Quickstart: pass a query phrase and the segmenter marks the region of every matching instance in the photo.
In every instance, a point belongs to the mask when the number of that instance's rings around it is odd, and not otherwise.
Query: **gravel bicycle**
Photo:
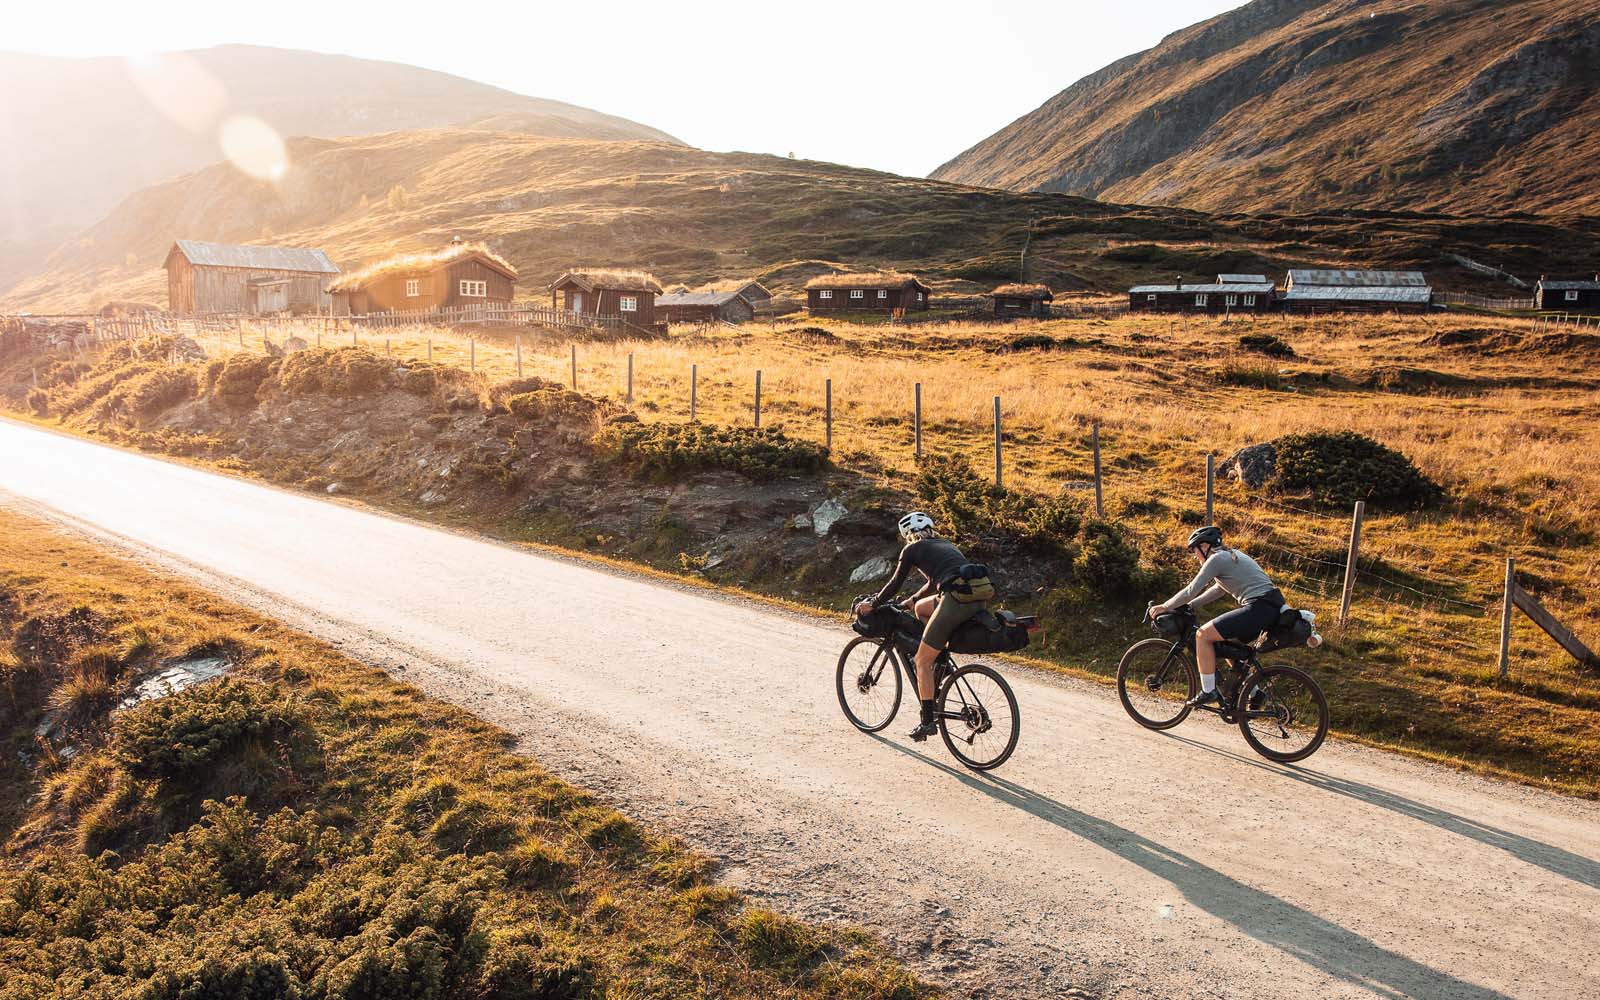
[[[1220,716],[1225,723],[1238,725],[1246,742],[1262,756],[1284,764],[1309,758],[1324,743],[1329,727],[1329,710],[1324,693],[1310,673],[1292,666],[1262,666],[1259,655],[1282,647],[1270,640],[1260,649],[1235,641],[1216,642],[1218,687],[1222,698],[1217,706],[1197,706]],[[1151,622],[1159,636],[1137,642],[1124,653],[1117,671],[1117,692],[1125,710],[1140,726],[1157,731],[1175,728],[1195,709],[1186,703],[1199,689],[1199,675],[1193,656],[1198,623],[1194,610],[1186,605]]]
[[[947,748],[964,766],[981,772],[997,768],[1012,755],[1021,732],[1017,701],[1006,680],[992,667],[978,663],[958,666],[949,651],[943,651],[934,664],[938,728]],[[857,637],[847,644],[837,661],[836,688],[840,705],[850,723],[862,732],[875,733],[889,726],[898,711],[904,686],[916,689],[914,655],[922,635],[922,623],[901,605],[889,605],[879,611],[894,613],[891,635]],[[1032,619],[1018,619],[1026,625],[1033,625]]]

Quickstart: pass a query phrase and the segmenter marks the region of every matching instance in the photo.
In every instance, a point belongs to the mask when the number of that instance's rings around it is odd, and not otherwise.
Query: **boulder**
[[[873,581],[887,577],[894,570],[894,562],[886,556],[876,556],[862,563],[852,571],[849,578],[851,583],[859,583]]]
[[[869,512],[850,512],[833,522],[830,533],[836,537],[845,537],[883,539],[895,537],[896,531],[894,524],[882,515]]]
[[[826,537],[835,523],[850,512],[842,503],[835,499],[830,498],[817,506],[811,513],[812,530],[818,537]]]
[[[1225,476],[1230,476],[1245,486],[1253,488],[1263,486],[1275,473],[1277,461],[1277,451],[1272,443],[1264,443],[1239,449],[1218,467],[1218,471]]]
[[[196,362],[206,360],[207,354],[203,347],[197,342],[191,338],[181,335],[174,338],[172,345],[173,358],[178,362]]]
[[[290,336],[283,342],[283,351],[286,353],[294,353],[304,351],[308,349],[308,342],[303,338],[296,336]]]

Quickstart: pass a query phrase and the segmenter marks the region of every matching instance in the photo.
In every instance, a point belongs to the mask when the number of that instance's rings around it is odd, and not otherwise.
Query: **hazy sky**
[[[655,126],[701,148],[795,154],[918,176],[1035,107],[1069,84],[1119,57],[1153,45],[1167,33],[1239,5],[1239,0],[1025,0],[993,3],[820,0],[804,3],[638,3],[628,0],[550,4],[482,0],[424,4],[283,0],[260,3],[196,2],[31,3],[8,11],[0,49],[58,55],[126,55],[235,42],[300,48],[409,63],[464,76],[525,94],[567,101]]]

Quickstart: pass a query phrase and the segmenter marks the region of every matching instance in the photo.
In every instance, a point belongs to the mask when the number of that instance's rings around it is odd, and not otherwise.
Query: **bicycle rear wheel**
[[[1126,713],[1143,727],[1158,731],[1172,728],[1184,721],[1192,710],[1186,703],[1198,689],[1198,672],[1186,650],[1175,650],[1173,641],[1151,637],[1135,644],[1126,651],[1118,667],[1117,678],[1118,694]]]
[[[1329,728],[1329,711],[1325,696],[1316,681],[1306,672],[1294,667],[1274,666],[1257,672],[1243,684],[1236,703],[1241,731],[1248,744],[1263,756],[1279,763],[1291,763],[1310,757],[1324,742]]]
[[[1020,732],[1020,720],[1016,699],[1006,681],[992,668],[979,664],[957,668],[945,681],[940,690],[938,700],[941,711],[939,726],[942,737],[951,754],[971,770],[985,771],[998,767],[1010,757],[1016,746]]]
[[[890,724],[897,713],[902,693],[901,673],[889,641],[860,637],[851,641],[840,655],[836,675],[836,690],[841,708],[852,725],[864,732],[878,732]]]

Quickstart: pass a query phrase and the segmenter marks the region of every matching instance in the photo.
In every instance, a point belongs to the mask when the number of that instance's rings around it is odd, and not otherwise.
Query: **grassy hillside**
[[[298,140],[290,144],[292,168],[278,185],[255,181],[224,164],[142,191],[46,261],[42,270],[0,297],[0,310],[73,311],[120,299],[165,304],[164,256],[175,237],[242,242],[269,241],[319,246],[348,268],[395,251],[438,248],[453,236],[486,240],[523,272],[518,294],[537,299],[560,270],[580,263],[645,267],[672,282],[755,275],[784,292],[831,265],[898,267],[917,272],[941,290],[984,291],[1017,277],[1025,246],[1028,279],[1046,281],[1059,291],[1120,291],[1136,281],[1178,273],[1208,280],[1223,271],[1267,271],[1314,263],[1426,268],[1441,287],[1505,289],[1457,266],[1444,255],[1452,251],[1526,275],[1590,269],[1600,220],[1475,220],[1402,214],[1343,214],[1312,216],[1211,216],[1181,210],[1112,205],[1065,196],[985,190],[815,162],[745,154],[714,154],[661,143],[593,142],[465,130],[423,130],[339,140]]]
[[[684,327],[667,340],[579,343],[578,393],[566,390],[568,343],[523,339],[520,381],[510,340],[479,331],[476,374],[465,373],[469,343],[443,330],[391,334],[388,343],[265,359],[249,326],[243,353],[226,338],[207,342],[212,361],[171,367],[160,344],[81,361],[18,356],[0,368],[0,395],[12,406],[76,430],[309,489],[336,491],[410,513],[836,610],[865,586],[848,579],[868,559],[893,552],[892,519],[908,507],[931,507],[949,531],[1000,573],[1007,602],[1045,616],[1046,640],[1032,651],[1059,666],[1104,680],[1136,637],[1145,600],[1169,594],[1188,567],[1177,544],[1203,518],[1204,456],[1291,434],[1357,431],[1409,457],[1443,492],[1419,491],[1412,502],[1371,504],[1351,624],[1333,627],[1353,492],[1371,485],[1367,466],[1338,477],[1339,455],[1322,455],[1305,479],[1248,489],[1222,478],[1216,516],[1234,541],[1262,560],[1293,600],[1320,613],[1328,645],[1281,656],[1314,669],[1330,693],[1336,732],[1394,749],[1582,794],[1600,794],[1596,733],[1600,680],[1519,618],[1509,682],[1495,676],[1502,559],[1515,556],[1523,584],[1593,646],[1600,645],[1597,428],[1590,416],[1600,402],[1593,336],[1536,332],[1531,323],[1458,317],[1277,319],[1248,322],[1129,317],[1114,320],[888,327],[836,322],[761,325],[711,332]],[[990,490],[990,399],[1004,400],[1006,490]],[[832,496],[850,510],[845,526],[822,538],[792,520]],[[1093,516],[1090,426],[1101,424],[1107,520]],[[830,463],[819,466],[824,378],[833,379],[834,433]],[[915,461],[910,419],[913,383],[923,383],[925,461]],[[763,372],[763,429],[751,430],[755,370]],[[688,424],[689,365],[698,365],[698,424]],[[620,399],[630,354],[636,375],[633,407]]]
[[[1121,201],[1183,206],[1210,211],[1306,211],[1338,208],[1423,210],[1476,215],[1597,213],[1600,202],[1600,2],[1561,0],[1324,0],[1259,0],[1170,35],[1154,48],[1119,61],[1086,78],[934,171],[937,178],[1023,190],[1057,191]]]
[[[7,998],[79,997],[532,1000],[691,996],[905,1000],[932,995],[861,933],[810,926],[748,904],[710,879],[708,860],[652,833],[510,749],[510,735],[308,638],[191,587],[146,572],[28,519],[0,510],[0,746],[0,989]],[[231,662],[228,675],[113,714],[111,707],[157,669],[203,655]]]

